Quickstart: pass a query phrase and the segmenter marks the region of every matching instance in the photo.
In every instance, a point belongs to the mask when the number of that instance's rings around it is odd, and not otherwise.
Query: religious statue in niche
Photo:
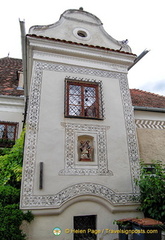
[[[80,149],[79,147],[80,151],[80,161],[93,161],[93,156],[92,158],[93,154],[93,149],[92,144],[90,140],[81,140],[80,143]]]

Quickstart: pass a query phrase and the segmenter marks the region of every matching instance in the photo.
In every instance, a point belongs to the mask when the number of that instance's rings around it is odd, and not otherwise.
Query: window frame
[[[1,136],[3,137],[0,137],[0,147],[12,147],[15,143],[17,136],[18,123],[14,122],[10,122],[0,121],[0,125],[4,125],[5,127],[3,131],[4,132],[3,135],[5,134],[5,137]],[[9,139],[7,136],[8,133],[7,128],[9,126],[13,126],[15,127],[14,129],[14,133],[13,131],[14,136],[13,139]],[[1,130],[0,132],[1,134]]]
[[[103,111],[102,92],[102,86],[100,80],[99,82],[86,80],[79,80],[70,78],[66,78],[65,81],[65,103],[64,110],[65,114],[64,114],[66,118],[81,118],[86,119],[103,120],[104,118]],[[81,109],[81,114],[79,115],[69,115],[69,106],[72,104],[69,104],[70,95],[69,90],[69,86],[71,85],[80,86],[81,88],[81,105],[80,103]],[[84,91],[83,91],[85,87],[90,87],[95,89],[95,94],[96,102],[94,107],[97,108],[93,111],[95,111],[96,117],[92,116],[87,116],[85,112],[85,100],[84,102],[85,96]]]

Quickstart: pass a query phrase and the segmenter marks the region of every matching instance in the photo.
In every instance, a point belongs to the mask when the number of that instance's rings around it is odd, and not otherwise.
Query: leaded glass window
[[[96,82],[76,81],[66,80],[66,97],[65,116],[68,117],[79,117],[86,118],[99,119],[103,119],[103,113],[101,95],[100,90],[101,92],[100,84]]]
[[[10,147],[15,143],[16,135],[17,123],[4,122],[0,122],[0,147]]]

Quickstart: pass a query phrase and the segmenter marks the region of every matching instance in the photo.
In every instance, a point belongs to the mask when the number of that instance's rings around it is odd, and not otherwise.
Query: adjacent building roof
[[[20,59],[19,59],[7,57],[0,59],[0,95],[20,96],[24,94],[23,90],[17,90],[19,78],[19,72],[22,71],[22,60]],[[152,108],[165,108],[165,96],[161,96],[156,94],[144,91],[137,89],[130,89],[130,90],[132,101],[133,106],[143,107]]]
[[[150,108],[165,108],[165,96],[163,96],[156,94],[144,91],[137,89],[130,89],[130,90],[132,101],[133,106],[147,107]]]
[[[23,90],[19,90],[17,89],[19,80],[19,72],[22,71],[22,60],[20,59],[6,57],[0,59],[0,95],[6,95],[15,96],[19,96],[24,95],[24,91]]]
[[[164,224],[160,221],[154,219],[148,218],[140,218],[142,219],[136,218],[124,218],[126,219],[121,219],[117,220],[118,225],[120,225],[120,223],[122,224],[123,222],[127,223],[132,222],[130,223],[135,223],[137,225],[141,226],[145,226],[149,227],[150,226],[155,226],[156,228],[156,225],[162,225]]]

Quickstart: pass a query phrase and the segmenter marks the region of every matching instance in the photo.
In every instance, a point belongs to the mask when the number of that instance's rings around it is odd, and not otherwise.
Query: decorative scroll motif
[[[62,175],[112,175],[112,172],[108,170],[107,161],[108,163],[107,156],[107,148],[106,135],[106,131],[108,127],[104,126],[96,125],[82,124],[64,123],[64,125],[66,129],[66,135],[65,140],[66,138],[65,147],[65,169],[60,171],[59,174]],[[97,155],[98,161],[97,168],[93,168],[88,164],[88,168],[78,168],[75,164],[75,132],[79,132],[83,133],[88,132],[90,136],[90,133],[95,133],[97,136],[97,148],[98,157]]]
[[[39,74],[44,70],[54,71],[59,72],[76,73],[81,74],[85,75],[84,74],[96,76],[109,78],[113,78],[118,79],[124,77],[125,79],[126,75],[127,74],[123,73],[114,72],[103,70],[94,69],[90,68],[82,67],[67,65],[61,64],[49,63],[45,62],[41,62],[37,61],[39,62],[35,62],[35,69],[38,73]],[[82,80],[84,80],[83,77]],[[37,73],[36,74],[37,76]]]
[[[138,128],[142,128],[157,129],[165,129],[165,121],[148,120],[135,120],[136,127]]]
[[[98,184],[92,183],[82,183],[71,186],[54,195],[42,196],[44,195],[33,195],[33,189],[35,169],[36,145],[39,120],[40,102],[41,86],[43,70],[72,73],[85,74],[89,75],[102,77],[119,79],[120,81],[121,92],[123,100],[123,106],[128,136],[128,142],[130,165],[132,177],[132,183],[138,175],[138,153],[135,134],[135,129],[134,125],[131,100],[129,94],[128,87],[126,79],[126,74],[100,70],[81,67],[71,66],[62,64],[58,64],[41,62],[34,62],[34,73],[32,77],[31,92],[28,110],[28,117],[27,115],[28,123],[27,130],[25,147],[24,166],[24,170],[22,186],[23,186],[22,191],[21,208],[32,207],[52,207],[56,208],[60,206],[67,201],[77,196],[80,196],[85,194],[102,197],[108,201],[117,204],[121,204],[133,202],[132,197],[135,194],[127,193],[123,193],[117,194],[108,188],[104,186]],[[101,164],[101,166],[98,171],[103,173],[105,164]],[[97,145],[103,146],[102,139],[102,134],[100,137],[100,143]],[[133,182],[133,189],[135,193],[136,191],[135,184]],[[105,154],[101,152],[99,157],[102,162],[101,157]],[[72,163],[71,157],[67,163]],[[72,128],[70,137],[72,138]],[[68,127],[66,131],[69,131]],[[105,156],[103,160],[105,162]],[[75,125],[72,127],[75,128]],[[69,140],[66,141],[69,143]]]
[[[58,193],[54,195],[44,196],[46,195],[36,196],[32,196],[28,195],[23,197],[23,207],[48,207],[53,206],[54,208],[58,208],[65,203],[70,200],[78,196],[81,196],[88,195],[100,197],[108,201],[109,203],[114,204],[122,204],[135,202],[134,203],[138,202],[134,199],[137,199],[138,195],[139,194],[127,193],[116,193],[110,189],[105,186],[99,184],[91,183],[79,183],[74,185],[73,185],[64,189]]]

